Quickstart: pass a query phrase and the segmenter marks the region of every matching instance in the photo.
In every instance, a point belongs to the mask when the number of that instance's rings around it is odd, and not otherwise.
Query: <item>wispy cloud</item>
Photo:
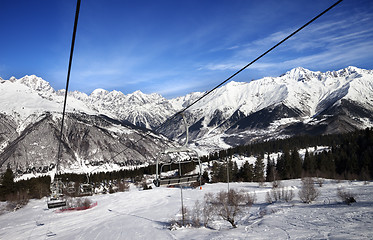
[[[250,68],[262,71],[268,70],[268,72],[300,66],[307,66],[312,68],[316,68],[330,66],[336,66],[337,64],[350,65],[356,62],[360,59],[373,58],[373,52],[368,49],[373,49],[373,14],[362,14],[360,19],[355,16],[344,15],[343,19],[335,20],[330,20],[314,24],[288,41],[282,46],[258,62],[252,65]],[[288,29],[284,31],[279,31],[271,34],[266,37],[247,43],[245,47],[238,49],[232,57],[223,62],[208,63],[201,67],[200,70],[220,71],[229,70],[237,70],[245,66],[248,62],[257,56],[253,56],[249,61],[246,56],[255,52],[258,56],[261,52],[257,49],[266,50],[287,36],[294,29]]]
[[[252,69],[262,70],[266,70],[274,72],[278,72],[280,70],[293,68],[298,66],[302,66],[306,67],[320,70],[325,68],[325,66],[329,66],[344,65],[344,66],[351,65],[360,59],[365,58],[369,58],[372,54],[366,49],[373,49],[373,40],[362,43],[358,45],[352,45],[344,46],[340,45],[326,51],[320,52],[316,54],[298,57],[293,59],[281,62],[267,62],[255,64],[250,67]]]
[[[249,44],[249,45],[260,46],[268,46],[273,45],[277,43],[289,35],[289,34],[294,31],[289,30],[287,31],[280,31],[273,33],[266,37],[265,38],[256,40]]]

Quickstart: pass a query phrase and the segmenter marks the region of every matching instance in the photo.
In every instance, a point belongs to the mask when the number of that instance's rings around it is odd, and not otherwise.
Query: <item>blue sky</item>
[[[167,98],[177,97],[192,92],[209,90],[335,2],[336,0],[186,0],[133,1],[127,0],[82,0],[69,90],[77,90],[89,94],[96,88],[121,91],[126,94],[139,90],[145,93],[158,93]],[[0,77],[7,80],[12,76],[18,78],[28,75],[34,74],[50,82],[54,89],[63,89],[65,85],[75,11],[76,1],[40,0],[1,0],[0,5]],[[373,0],[344,0],[342,3],[291,39],[234,78],[233,81],[248,81],[266,76],[278,76],[295,67],[301,66],[313,70],[327,71],[340,69],[351,65],[373,70]]]

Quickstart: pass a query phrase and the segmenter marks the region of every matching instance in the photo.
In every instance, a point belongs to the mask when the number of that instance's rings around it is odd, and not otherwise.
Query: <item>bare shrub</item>
[[[209,222],[212,220],[215,212],[215,207],[214,209],[213,201],[214,195],[211,193],[206,193],[204,197],[204,199],[202,211],[202,220],[204,227],[207,227]]]
[[[190,212],[188,208],[184,206],[183,208],[180,208],[180,214],[179,218],[173,219],[170,220],[170,230],[175,230],[178,228],[185,226],[191,226],[191,219]]]
[[[87,208],[90,207],[90,206],[92,203],[90,199],[86,198],[82,199],[83,198],[77,198],[74,205],[76,206],[74,207],[83,207]]]
[[[229,192],[224,191],[220,191],[215,197],[213,200],[213,203],[216,208],[216,212],[218,216],[219,216],[224,220],[228,221],[232,226],[232,227],[236,228],[235,218],[236,218],[238,214],[242,212],[242,209],[244,205],[244,201],[245,199],[243,194],[238,192],[234,190],[230,190]]]
[[[355,200],[356,195],[351,192],[341,188],[338,188],[337,191],[337,195],[340,200],[343,200],[341,201],[349,205],[350,205],[355,202],[356,202],[356,198]]]
[[[253,193],[245,193],[244,195],[244,199],[246,206],[250,206],[251,207],[255,202],[257,198],[256,199],[256,194],[255,192]]]
[[[123,181],[119,181],[118,184],[118,191],[121,192],[127,191],[129,190],[129,186],[128,182]]]
[[[200,227],[202,222],[202,204],[197,200],[194,205],[194,207],[192,211],[191,210],[190,219],[190,224],[194,227]]]
[[[176,229],[181,227],[181,225],[179,225],[179,221],[175,220],[176,219],[171,219],[170,223],[170,227],[169,228],[171,231],[176,230]]]
[[[294,197],[294,192],[292,189],[288,190],[282,187],[281,189],[273,189],[269,192],[266,193],[266,202],[271,204],[272,203],[280,201],[284,201],[287,202],[292,201]]]
[[[273,200],[275,202],[279,201],[281,198],[281,190],[275,189],[276,190],[271,190],[270,193]]]
[[[294,191],[292,189],[288,190],[285,190],[283,187],[281,193],[281,199],[287,202],[292,201],[294,197]]]
[[[256,199],[256,195],[255,191],[253,192],[248,192],[242,189],[239,192],[239,194],[243,195],[243,204],[245,204],[247,206],[251,207],[253,205],[257,198]]]
[[[268,193],[267,191],[265,201],[270,204],[272,204],[274,202],[269,191]]]
[[[272,183],[272,188],[278,188],[282,187],[282,184],[280,180],[274,180]]]
[[[179,221],[179,225],[184,226],[190,225],[189,224],[189,210],[188,208],[184,206],[184,207],[180,209],[181,215],[181,219]]]
[[[300,190],[298,195],[302,202],[306,203],[310,203],[318,198],[319,194],[320,194],[318,190],[314,188],[314,180],[311,178],[306,178],[302,179],[302,185],[301,190]]]
[[[92,203],[92,201],[90,199],[86,198],[83,200],[83,206],[86,207],[90,207]]]

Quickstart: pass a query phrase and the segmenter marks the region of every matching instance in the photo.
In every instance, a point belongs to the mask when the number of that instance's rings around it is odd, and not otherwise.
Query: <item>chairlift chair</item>
[[[67,193],[71,195],[72,194],[74,194],[76,192],[75,187],[75,182],[69,182],[67,186]]]
[[[49,198],[47,200],[47,205],[49,209],[52,208],[54,208],[66,206],[66,197],[65,199],[62,189],[63,191],[63,184],[61,180],[62,179],[56,179],[52,182],[51,187],[51,194]]]
[[[80,184],[80,190],[79,195],[81,196],[85,196],[92,195],[93,189],[92,185],[88,183],[82,183],[84,184]]]
[[[183,147],[171,148],[167,149],[159,155],[157,156],[156,161],[156,178],[152,181],[156,187],[162,186],[179,185],[186,183],[199,182],[201,183],[202,166],[197,152],[194,150],[187,147],[188,143],[188,127],[184,115],[182,115],[186,131],[186,141]],[[188,163],[192,162],[198,163],[198,173],[194,174],[185,174],[182,170],[182,165]],[[172,164],[179,164],[178,176],[161,176],[165,166],[170,166],[170,169]],[[189,159],[184,159],[180,157],[180,156],[180,155],[187,154]],[[164,164],[164,160],[166,156],[170,157],[170,161],[165,163]],[[179,155],[179,156],[179,159],[175,159],[172,155]],[[160,167],[160,158],[162,158],[163,162]]]

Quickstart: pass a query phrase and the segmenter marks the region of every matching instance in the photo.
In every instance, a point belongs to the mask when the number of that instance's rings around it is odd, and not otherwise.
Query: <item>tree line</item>
[[[51,180],[50,176],[45,176],[26,180],[14,181],[15,177],[9,165],[0,181],[0,201],[7,201],[5,200],[17,201],[24,198],[35,198],[39,199],[50,194],[50,188]],[[102,183],[107,185],[107,183],[130,181],[128,182],[138,183],[142,181],[144,175],[152,175],[156,173],[156,165],[149,165],[142,167],[137,167],[133,169],[122,169],[117,171],[107,172],[100,172],[87,175],[86,174],[66,173],[56,175],[55,178],[59,178],[67,186],[70,182],[74,182],[76,184],[89,183],[94,186],[98,186]],[[194,170],[196,166],[196,162],[190,162],[182,164],[182,171],[186,173]],[[163,172],[179,169],[179,164],[174,163],[164,168]]]
[[[291,179],[303,177],[317,177],[347,179],[369,180],[373,179],[373,128],[368,128],[364,130],[360,130],[343,134],[337,134],[321,136],[298,136],[286,139],[277,140],[273,140],[261,143],[254,143],[219,151],[204,157],[202,161],[212,162],[231,158],[235,154],[243,156],[255,156],[257,159],[255,164],[244,163],[240,170],[235,163],[228,163],[228,173],[226,164],[219,164],[216,162],[212,165],[211,182],[226,181],[226,175],[230,173],[231,181],[258,181],[264,178],[262,175],[263,162],[267,160],[267,166],[265,170],[266,175],[265,180],[269,181],[285,179]],[[299,149],[313,147],[322,146],[329,146],[329,149],[319,152],[305,152],[304,159],[301,158],[298,152]],[[269,157],[269,153],[274,153],[277,152],[281,153],[277,158],[277,163]],[[268,153],[267,159],[264,159],[264,153]]]
[[[201,162],[208,162],[210,167],[210,175],[205,171],[202,176],[203,182],[226,182],[229,174],[229,181],[259,182],[306,177],[316,177],[350,179],[369,180],[373,179],[373,128],[341,134],[336,134],[320,136],[297,136],[286,139],[275,140],[239,146],[210,154],[201,158]],[[14,175],[9,166],[0,180],[0,200],[4,201],[8,198],[20,197],[26,194],[32,198],[40,198],[49,194],[51,178],[47,176],[14,182]],[[142,180],[143,176],[155,174],[156,165],[150,165],[131,169],[123,169],[118,171],[89,174],[89,182],[96,183],[107,181],[128,179],[133,182]],[[65,182],[72,181],[78,183],[88,182],[86,174],[63,174],[55,177],[61,178]],[[257,161],[253,164],[246,162],[239,168],[236,162],[230,160],[234,154],[245,156],[255,156]],[[318,153],[306,151],[304,159],[301,159],[298,153],[299,149],[319,146],[329,146],[328,150]],[[196,163],[192,162],[183,165],[183,174],[195,169]],[[269,153],[281,152],[276,162],[269,157]],[[178,164],[173,164],[162,171],[178,170]]]

